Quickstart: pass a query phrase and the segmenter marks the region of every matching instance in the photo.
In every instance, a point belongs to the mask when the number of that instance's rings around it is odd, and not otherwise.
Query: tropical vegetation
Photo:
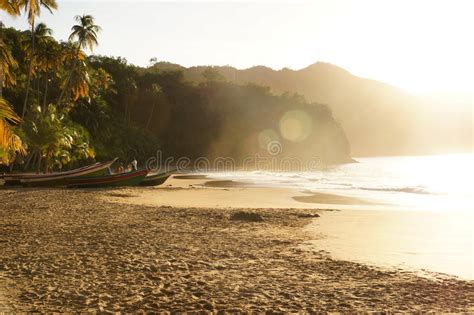
[[[131,65],[124,58],[92,55],[93,50],[99,43],[101,29],[91,15],[76,16],[68,41],[60,42],[53,37],[53,30],[43,23],[37,23],[41,8],[52,12],[58,7],[54,0],[24,0],[16,1],[0,0],[0,9],[14,15],[25,13],[31,28],[25,31],[0,27],[0,155],[2,163],[17,171],[32,170],[47,172],[120,156],[124,160],[136,158],[142,161],[157,154],[158,149],[167,157],[196,159],[200,157],[230,157],[241,161],[248,155],[257,153],[268,154],[266,148],[261,145],[262,131],[271,131],[282,144],[287,155],[294,154],[309,158],[314,156],[329,162],[339,162],[348,158],[349,146],[342,130],[327,105],[308,103],[302,96],[286,93],[276,96],[268,88],[249,83],[236,84],[226,79],[211,67],[204,68],[200,82],[186,80],[181,69],[169,69],[157,62],[146,68]],[[280,120],[288,111],[301,111],[311,117],[312,125],[305,140],[291,141],[278,135]]]

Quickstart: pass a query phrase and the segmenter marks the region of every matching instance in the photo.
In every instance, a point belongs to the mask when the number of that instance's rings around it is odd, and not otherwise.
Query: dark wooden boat
[[[172,169],[174,170],[170,170],[163,172],[159,173],[149,174],[141,181],[139,185],[142,186],[155,186],[163,184],[166,180],[176,172],[176,169]]]
[[[29,187],[45,187],[60,186],[64,186],[67,178],[78,178],[85,177],[100,176],[104,174],[107,170],[117,159],[102,163],[97,163],[69,171],[45,174],[24,174],[17,178],[22,186]]]
[[[137,186],[145,178],[148,173],[148,170],[140,170],[132,172],[92,177],[70,178],[65,179],[67,187],[84,188],[116,187],[127,186]]]

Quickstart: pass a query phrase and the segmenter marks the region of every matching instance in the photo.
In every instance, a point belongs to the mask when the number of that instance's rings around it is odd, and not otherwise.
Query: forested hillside
[[[241,70],[230,67],[212,67],[228,80],[240,84],[251,82],[270,87],[275,94],[290,91],[301,94],[308,100],[329,105],[337,121],[339,121],[346,133],[352,148],[352,154],[356,156],[423,154],[471,151],[473,146],[472,131],[472,98],[436,97],[426,98],[413,96],[402,90],[384,83],[355,76],[343,69],[333,65],[319,62],[300,70],[283,69],[277,71],[267,67],[259,66]],[[203,78],[200,74],[207,66],[186,68],[171,63],[161,62],[153,66],[158,69],[178,69],[184,72],[185,78],[197,82],[202,82]],[[435,68],[432,75],[437,75]]]
[[[281,146],[278,158],[295,156],[304,160],[319,159],[325,164],[345,162],[349,160],[350,146],[341,127],[334,119],[329,106],[306,101],[302,96],[291,93],[279,94],[257,84],[231,82],[212,69],[201,68],[199,82],[186,79],[183,71],[178,69],[142,68],[131,65],[124,59],[85,54],[96,42],[59,42],[54,39],[52,32],[45,24],[37,24],[33,34],[35,46],[31,46],[32,32],[6,28],[1,29],[2,46],[15,62],[3,68],[3,79],[7,73],[11,81],[3,80],[2,97],[9,102],[23,122],[7,121],[27,152],[23,154],[13,146],[2,148],[3,163],[12,163],[16,169],[34,169],[47,171],[86,163],[92,160],[106,160],[117,156],[126,161],[136,157],[142,162],[162,151],[163,157],[214,158],[220,157],[233,158],[240,163],[246,158],[253,155],[274,156],[268,150],[269,143],[276,140]],[[78,17],[78,27],[95,24],[91,16]],[[297,134],[291,134],[291,130],[297,130]]]

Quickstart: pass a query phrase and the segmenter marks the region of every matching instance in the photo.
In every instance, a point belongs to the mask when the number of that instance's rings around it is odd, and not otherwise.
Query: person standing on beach
[[[137,158],[134,158],[131,163],[133,167],[133,170],[137,171],[138,169],[138,163],[136,159]]]

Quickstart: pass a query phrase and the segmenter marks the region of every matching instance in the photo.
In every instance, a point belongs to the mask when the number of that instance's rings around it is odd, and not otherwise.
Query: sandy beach
[[[115,312],[200,311],[217,313],[256,312],[273,311],[280,312],[303,311],[423,311],[474,312],[474,283],[443,275],[423,277],[409,271],[384,269],[331,257],[326,251],[319,249],[314,234],[308,232],[307,227],[319,219],[334,212],[337,207],[322,207],[307,200],[301,202],[288,190],[264,188],[250,188],[208,183],[206,178],[172,179],[159,188],[135,188],[99,190],[41,189],[0,189],[0,312],[60,312],[85,311]],[[248,221],[234,214],[256,212],[262,220]],[[335,197],[319,195],[320,204],[331,204]],[[313,243],[310,250],[301,245],[309,241]]]
[[[110,1],[0,0],[0,314],[326,314],[474,314],[474,242],[473,57],[474,0],[404,1],[339,0],[297,1],[135,1],[117,4]]]

